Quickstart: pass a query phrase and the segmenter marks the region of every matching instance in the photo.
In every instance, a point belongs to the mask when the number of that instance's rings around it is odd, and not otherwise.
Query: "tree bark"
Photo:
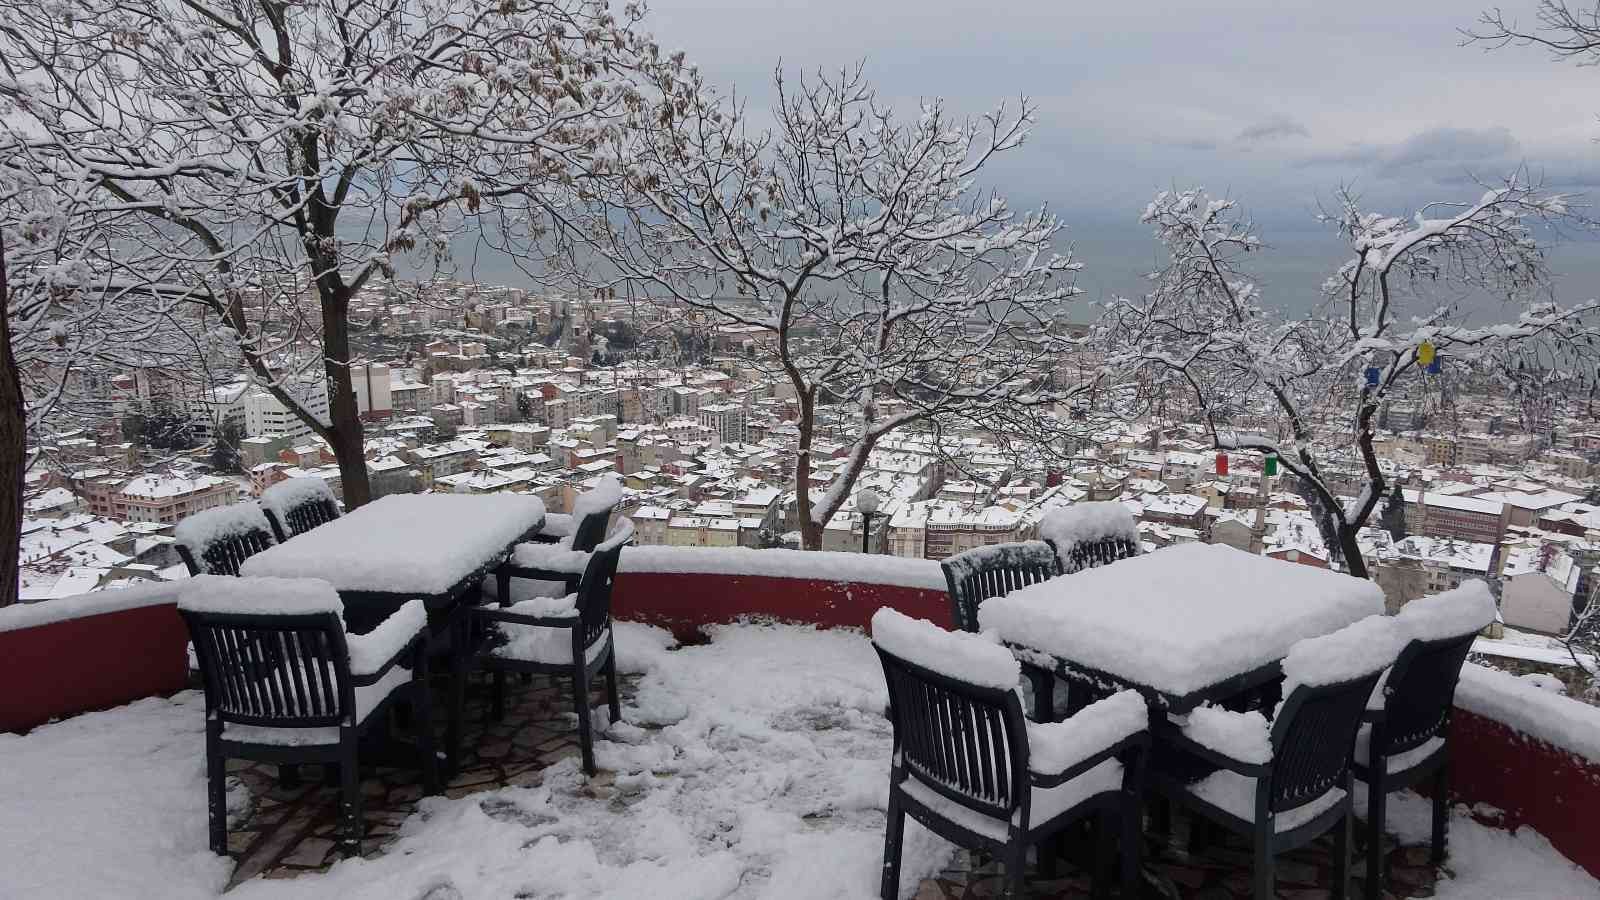
[[[1367,580],[1370,576],[1357,539],[1359,526],[1352,527],[1340,527],[1338,533],[1341,549],[1347,572],[1351,576]]]
[[[9,314],[9,294],[3,237],[0,235],[0,608],[16,602],[19,590],[20,538],[23,513],[23,488],[26,463],[26,418],[19,372],[13,350]]]
[[[371,501],[371,490],[364,454],[364,431],[351,377],[348,314],[348,292],[342,283],[323,284],[321,291],[324,361],[329,393],[329,442],[340,468],[343,501],[347,509],[353,509]],[[337,282],[337,273],[324,278]]]

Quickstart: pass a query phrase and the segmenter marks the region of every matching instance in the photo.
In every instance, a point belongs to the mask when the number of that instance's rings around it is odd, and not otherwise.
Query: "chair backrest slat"
[[[1453,697],[1462,667],[1471,649],[1476,634],[1435,641],[1414,640],[1401,652],[1386,683],[1386,700],[1382,747],[1372,748],[1376,754],[1386,756],[1405,752],[1425,743],[1440,733],[1448,721],[1453,704]]]
[[[896,749],[904,773],[949,799],[979,813],[1008,820],[1025,800],[1027,748],[1020,702],[1015,692],[961,682],[907,661],[875,644],[889,689]]]
[[[941,561],[952,606],[952,618],[957,629],[973,632],[978,631],[978,610],[983,601],[1056,576],[1061,573],[1054,553],[1045,542],[1031,541],[991,545],[973,549]]]
[[[354,723],[353,687],[343,626],[335,612],[280,614],[203,612],[189,609],[181,610],[195,644],[209,711],[225,722],[276,727],[319,727]]]
[[[1279,812],[1302,805],[1341,785],[1348,770],[1354,743],[1367,702],[1381,673],[1375,672],[1362,678],[1328,685],[1300,686],[1287,698],[1274,723],[1272,735],[1273,767],[1267,802],[1269,811]]]
[[[1137,542],[1123,537],[1108,537],[1097,540],[1073,542],[1063,547],[1056,548],[1064,574],[1073,574],[1139,555],[1140,549]]]

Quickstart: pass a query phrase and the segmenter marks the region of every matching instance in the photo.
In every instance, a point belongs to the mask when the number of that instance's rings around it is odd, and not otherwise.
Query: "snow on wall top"
[[[1576,755],[1592,763],[1600,763],[1600,708],[1540,688],[1528,681],[1507,673],[1470,663],[1464,665],[1454,698],[1456,707],[1505,725],[1525,735]]]
[[[1079,503],[1053,508],[1043,516],[1038,527],[1040,537],[1055,543],[1059,551],[1064,553],[1074,544],[1112,538],[1121,538],[1138,542],[1137,524],[1126,506],[1117,501]]]
[[[654,573],[758,576],[887,585],[943,591],[947,585],[937,561],[847,552],[807,551],[776,549],[641,546],[627,548],[620,557],[619,571],[627,573]]]
[[[304,477],[288,478],[273,485],[262,492],[260,502],[265,508],[270,509],[280,522],[287,526],[287,512],[309,501],[322,500],[337,503],[336,496],[324,478],[314,476]]]
[[[1003,690],[1011,690],[1017,686],[1020,676],[1020,665],[1014,656],[991,635],[946,630],[924,619],[914,619],[889,607],[882,607],[871,618],[871,633],[873,641],[888,653],[919,666],[971,684]]]
[[[332,585],[323,580],[310,578],[258,578],[200,575],[184,583],[178,598],[178,609],[208,613],[239,614],[281,614],[286,615],[331,612],[342,615],[344,607]]]
[[[176,540],[190,548],[199,564],[200,558],[211,545],[227,538],[254,530],[259,530],[271,536],[272,532],[259,504],[253,502],[244,502],[201,511],[182,520],[174,530]]]
[[[174,603],[183,583],[151,581],[147,584],[141,584],[113,590],[106,590],[34,603],[18,603],[0,609],[0,633],[48,625],[59,622],[134,609]]]
[[[1437,641],[1477,633],[1493,622],[1496,614],[1496,606],[1487,584],[1481,580],[1473,579],[1463,583],[1455,589],[1413,600],[1402,607],[1396,618],[1412,638],[1424,641]]]

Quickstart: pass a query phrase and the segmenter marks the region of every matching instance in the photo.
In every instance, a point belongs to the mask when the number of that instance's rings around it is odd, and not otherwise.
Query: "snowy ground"
[[[791,627],[741,626],[718,629],[710,644],[668,651],[664,632],[624,625],[619,632],[619,658],[644,675],[623,720],[597,748],[600,766],[612,772],[589,784],[568,759],[547,770],[541,785],[426,800],[381,858],[340,862],[330,872],[287,881],[255,880],[229,893],[245,900],[312,898],[419,900],[653,898],[766,900],[875,898],[881,855],[889,741],[881,671],[868,643],[858,634]],[[200,699],[191,692],[49,725],[26,737],[0,736],[0,898],[214,898],[229,878],[229,864],[206,851]],[[1509,835],[1458,816],[1451,827],[1453,881],[1440,881],[1438,896],[1450,900],[1520,897],[1600,898],[1600,886],[1531,833]],[[950,860],[951,847],[912,824],[909,828],[903,891]],[[1427,831],[1422,801],[1404,798],[1392,806],[1391,829],[1413,840]]]

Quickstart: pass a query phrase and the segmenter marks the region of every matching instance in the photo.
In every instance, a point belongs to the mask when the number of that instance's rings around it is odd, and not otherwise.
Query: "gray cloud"
[[[1520,164],[1523,154],[1521,142],[1505,127],[1470,128],[1438,127],[1424,130],[1394,144],[1355,143],[1341,150],[1308,156],[1299,161],[1300,166],[1331,166],[1359,169],[1380,178],[1426,178],[1442,183],[1459,182],[1466,173],[1473,172],[1492,177]]]
[[[1236,136],[1237,141],[1253,143],[1278,140],[1290,137],[1309,137],[1310,133],[1306,126],[1296,120],[1285,115],[1275,115],[1251,125],[1243,130]]]

